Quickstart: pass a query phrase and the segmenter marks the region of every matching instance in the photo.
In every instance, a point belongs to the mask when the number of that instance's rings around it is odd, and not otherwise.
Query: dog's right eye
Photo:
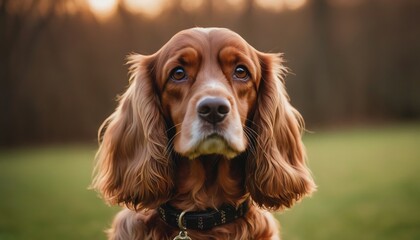
[[[179,81],[183,81],[187,79],[187,74],[185,70],[183,69],[185,68],[180,67],[176,67],[176,68],[172,70],[170,78],[174,81],[179,82]]]
[[[247,81],[249,78],[249,72],[248,70],[245,66],[241,65],[240,65],[235,68],[234,75],[233,75],[236,80],[245,81]]]

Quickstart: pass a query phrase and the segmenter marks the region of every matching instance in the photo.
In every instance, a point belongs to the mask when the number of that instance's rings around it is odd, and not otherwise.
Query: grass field
[[[420,239],[420,124],[405,125],[349,130],[322,132],[307,134],[304,139],[308,152],[310,165],[319,188],[312,198],[306,199],[290,210],[277,215],[281,222],[283,240],[369,239],[388,240]],[[93,158],[95,151],[95,146],[57,147],[31,148],[0,151],[0,240],[23,240],[76,239],[80,240],[105,239],[103,232],[118,209],[106,207],[93,191],[87,190],[91,176]]]

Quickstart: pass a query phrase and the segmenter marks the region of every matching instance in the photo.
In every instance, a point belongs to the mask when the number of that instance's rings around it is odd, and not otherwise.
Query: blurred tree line
[[[203,8],[193,12],[184,10],[178,6],[181,0],[172,1],[171,5],[155,18],[131,13],[123,4],[119,4],[115,14],[107,20],[99,20],[91,11],[67,11],[70,2],[75,0],[28,1],[16,11],[10,11],[11,6],[18,0],[0,0],[0,146],[75,141],[95,141],[97,128],[116,106],[116,96],[123,92],[128,83],[125,56],[132,52],[147,54],[155,53],[173,34],[182,29],[198,26],[217,26],[230,28],[240,34],[257,49],[268,52],[283,52],[292,72],[287,78],[287,87],[293,103],[303,115],[309,127],[382,121],[420,119],[420,2],[416,0],[309,0],[305,6],[297,10],[276,12],[264,10],[255,6],[254,0],[245,0],[238,6],[219,7],[220,1],[205,0]]]

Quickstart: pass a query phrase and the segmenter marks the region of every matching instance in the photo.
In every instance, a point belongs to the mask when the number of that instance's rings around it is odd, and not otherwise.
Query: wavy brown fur
[[[305,162],[305,152],[301,139],[303,124],[302,116],[290,105],[283,79],[286,72],[280,55],[261,53],[250,46],[238,35],[226,29],[200,29],[196,28],[180,32],[156,53],[150,56],[132,55],[129,59],[131,76],[129,88],[118,100],[119,104],[114,113],[104,122],[99,131],[100,147],[96,156],[96,164],[92,185],[109,204],[121,204],[127,207],[115,217],[112,227],[108,232],[109,239],[117,240],[158,239],[173,239],[180,231],[168,225],[157,215],[156,207],[167,202],[179,209],[191,211],[215,208],[227,203],[237,206],[250,198],[252,202],[247,215],[232,222],[206,231],[187,231],[191,239],[279,239],[278,226],[273,216],[264,209],[275,210],[287,208],[315,190],[315,185]],[[231,110],[223,121],[210,125],[197,115],[196,106],[208,96],[227,100]],[[169,76],[176,66],[182,66],[187,73],[186,81],[173,82]],[[249,78],[243,80],[233,79],[231,71],[239,65],[247,67]],[[206,145],[207,137],[213,134],[211,129],[216,129],[222,140],[216,138],[215,143]]]

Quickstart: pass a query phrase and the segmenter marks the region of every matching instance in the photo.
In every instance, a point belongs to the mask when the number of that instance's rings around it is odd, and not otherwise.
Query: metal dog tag
[[[181,230],[178,236],[177,236],[172,240],[192,240],[187,234],[187,232],[183,230]]]
[[[186,213],[186,211],[184,211],[179,215],[178,220],[178,225],[181,230],[178,236],[177,236],[172,240],[192,240],[188,235],[186,230],[188,229],[184,226],[183,219],[183,218]]]

